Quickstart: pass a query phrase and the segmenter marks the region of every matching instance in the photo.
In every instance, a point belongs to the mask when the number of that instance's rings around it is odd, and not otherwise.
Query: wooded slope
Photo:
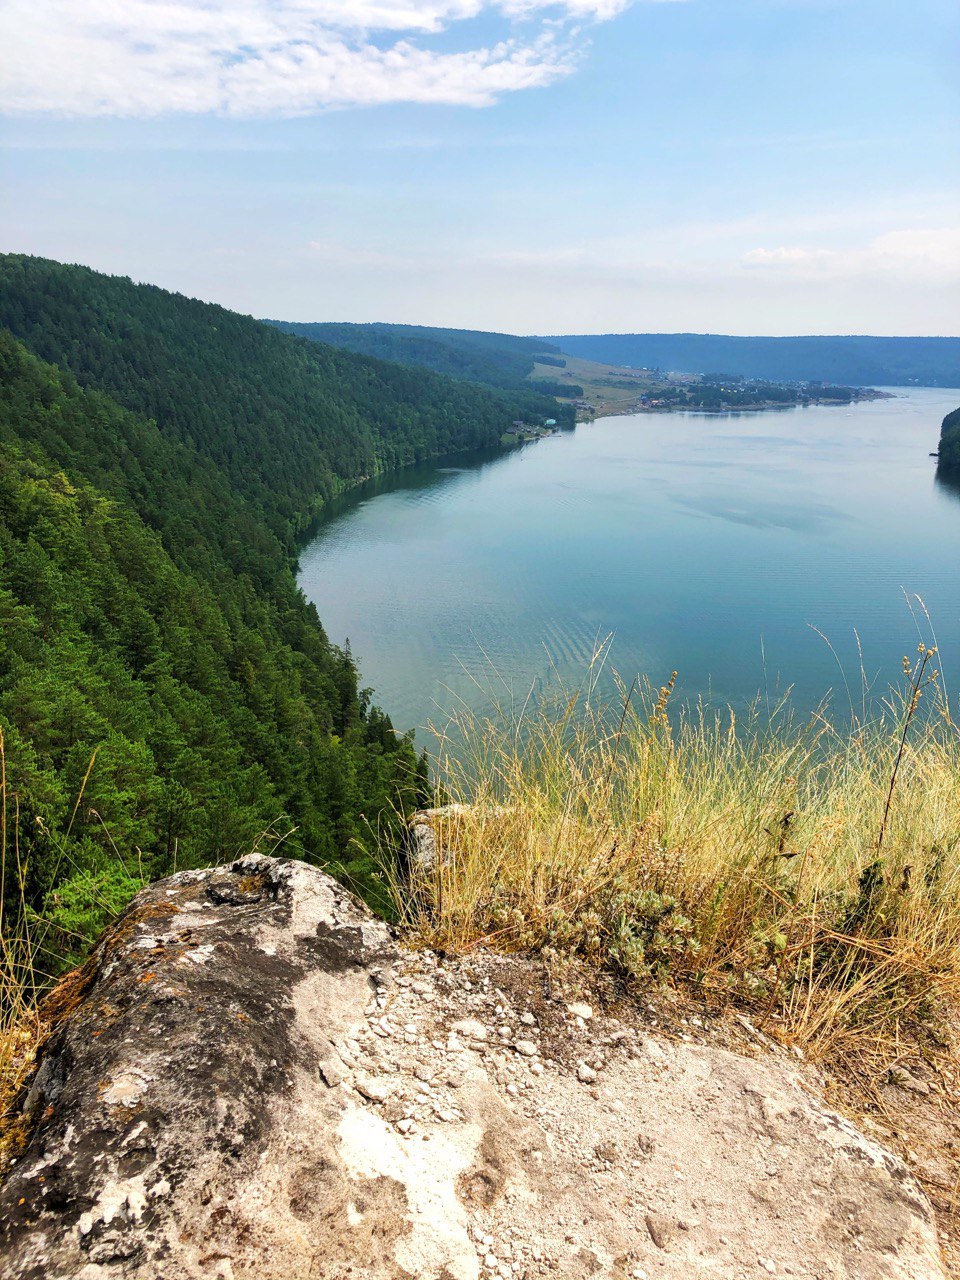
[[[357,844],[374,824],[417,802],[424,778],[413,749],[361,688],[351,657],[330,643],[294,578],[296,540],[330,496],[367,475],[438,453],[495,443],[516,411],[506,394],[310,343],[225,310],[79,267],[10,255],[0,258],[0,346],[0,724],[4,730],[9,821],[17,836],[28,908],[54,920],[61,954],[81,946],[144,877],[220,860],[251,848],[262,831],[296,829],[285,849],[357,877],[363,889],[376,895],[377,883]],[[7,858],[11,893],[17,862]]]

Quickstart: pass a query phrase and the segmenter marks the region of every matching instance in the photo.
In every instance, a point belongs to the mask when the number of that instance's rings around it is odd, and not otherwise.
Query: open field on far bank
[[[563,368],[537,363],[529,376],[530,381],[545,380],[582,387],[585,400],[595,407],[595,416],[608,416],[633,410],[642,394],[666,383],[638,376],[637,372],[616,366],[607,365],[563,354],[567,365]]]
[[[585,419],[636,413],[690,410],[696,412],[752,412],[793,408],[798,402],[795,397],[785,399],[777,395],[773,383],[765,396],[762,385],[752,388],[743,403],[738,403],[736,391],[730,395],[731,403],[723,404],[715,399],[702,403],[689,403],[683,393],[684,384],[695,401],[703,379],[693,375],[672,380],[653,376],[651,371],[601,364],[565,354],[566,368],[537,363],[528,377],[531,381],[548,380],[553,383],[568,384],[574,389],[566,399],[571,402],[583,400],[591,408],[578,410],[578,417]],[[849,388],[838,388],[835,395],[827,385],[816,390],[808,389],[809,404],[849,403]],[[854,400],[889,398],[889,393],[871,388],[855,388]],[[641,404],[640,399],[645,393],[653,400],[666,399],[666,404]]]

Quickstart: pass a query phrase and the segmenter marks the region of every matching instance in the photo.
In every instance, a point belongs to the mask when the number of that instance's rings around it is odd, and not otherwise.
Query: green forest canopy
[[[55,920],[61,952],[80,947],[145,877],[219,860],[249,848],[264,831],[294,828],[287,851],[340,869],[370,894],[378,890],[358,844],[374,824],[416,804],[425,785],[424,765],[360,686],[351,656],[331,644],[294,578],[297,540],[331,497],[364,477],[445,452],[494,444],[519,410],[510,394],[306,342],[234,313],[131,281],[32,257],[0,256],[0,609],[5,643],[0,658],[0,723],[4,729],[8,795],[15,798],[28,905]]]
[[[561,367],[566,363],[555,346],[544,340],[482,331],[435,328],[411,325],[380,323],[359,324],[326,322],[306,323],[269,320],[265,322],[286,332],[360,353],[432,370],[463,379],[503,388],[521,388],[537,361]]]

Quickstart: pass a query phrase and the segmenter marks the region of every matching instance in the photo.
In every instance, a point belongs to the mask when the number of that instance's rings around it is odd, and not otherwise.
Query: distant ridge
[[[683,333],[639,333],[631,334],[588,334],[551,336],[544,338],[566,354],[605,363],[698,373],[722,372],[763,379],[797,381],[829,381],[847,384],[891,386],[899,385],[960,386],[960,337],[797,336],[793,337],[743,337],[726,335]]]
[[[534,368],[534,363],[562,366],[564,362],[557,347],[541,339],[493,332],[384,323],[291,322],[275,320],[264,321],[287,333],[354,352],[504,389],[531,388],[525,381]],[[546,394],[565,394],[565,389],[546,386]]]

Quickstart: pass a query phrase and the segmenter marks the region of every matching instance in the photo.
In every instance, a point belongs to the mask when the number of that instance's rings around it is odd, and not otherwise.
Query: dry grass
[[[903,685],[874,720],[833,720],[823,711],[798,725],[784,707],[746,715],[671,712],[672,687],[623,690],[618,708],[598,701],[593,679],[552,713],[541,708],[481,721],[465,712],[447,728],[438,757],[439,797],[465,806],[437,819],[441,860],[396,889],[406,927],[425,943],[461,951],[480,945],[575,955],[616,970],[629,982],[666,981],[750,1008],[766,1029],[821,1057],[883,1054],[904,1036],[931,1026],[933,1010],[960,992],[960,741],[934,668],[935,650],[923,646],[904,666]]]
[[[44,1042],[81,999],[91,976],[93,959],[83,960],[96,941],[85,922],[48,908],[59,903],[60,889],[49,891],[40,903],[31,900],[27,862],[20,837],[22,816],[19,796],[10,784],[4,732],[0,725],[0,1169],[25,1135],[16,1107]],[[108,939],[112,923],[122,914],[134,893],[146,883],[140,850],[120,851],[100,814],[83,799],[98,756],[93,752],[67,820],[53,829],[34,814],[31,819],[44,830],[53,864],[49,880],[55,883],[61,870],[68,876],[90,870],[88,864],[78,862],[71,838],[78,823],[98,824],[109,852],[104,867],[120,876],[112,885],[91,875],[83,887]],[[247,847],[236,853],[263,852],[275,856],[296,829],[284,827],[282,814]],[[69,964],[78,966],[64,973]]]
[[[74,1001],[82,980],[82,968],[66,974],[55,984],[54,978],[63,969],[63,943],[85,949],[89,940],[78,935],[68,937],[61,926],[55,927],[30,904],[27,860],[21,844],[21,811],[19,795],[10,787],[4,730],[0,726],[0,1167],[22,1136],[19,1122],[12,1110],[34,1066],[41,1045]],[[54,831],[43,825],[58,866],[77,869],[69,845],[96,757],[93,752],[69,818],[62,830]],[[96,898],[107,917],[116,913],[110,900]],[[86,815],[103,821],[92,809]]]
[[[624,689],[616,706],[597,696],[599,660],[580,689],[552,709],[541,706],[482,720],[464,712],[443,733],[437,759],[438,803],[459,802],[436,822],[444,858],[394,887],[401,919],[412,936],[436,946],[464,952],[479,945],[576,957],[617,972],[628,983],[666,982],[706,999],[745,1005],[768,1033],[793,1041],[819,1059],[889,1061],[935,1026],[937,1010],[953,1009],[960,989],[960,739],[934,666],[935,650],[921,645],[880,716],[839,720],[821,712],[798,725],[783,705],[744,716],[672,709],[672,687]],[[26,909],[16,796],[7,795],[6,765],[0,738],[0,1115],[18,1091],[44,1033],[41,923]]]
[[[37,1045],[42,1035],[41,1020],[37,1011],[37,975],[35,941],[24,910],[26,868],[21,858],[19,840],[19,808],[16,797],[8,797],[5,740],[0,728],[0,1118],[4,1113],[32,1066]]]

